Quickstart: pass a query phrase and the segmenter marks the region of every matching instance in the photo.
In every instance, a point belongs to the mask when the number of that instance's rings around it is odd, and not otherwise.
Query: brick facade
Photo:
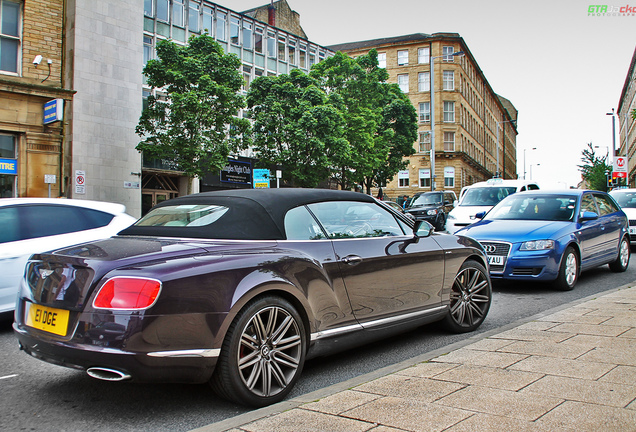
[[[463,39],[457,33],[438,33],[431,35],[419,34],[336,45],[327,48],[345,52],[354,57],[368,53],[372,49],[376,49],[380,57],[384,55],[390,82],[399,84],[404,77],[408,77],[408,95],[418,113],[420,135],[431,132],[431,121],[420,118],[420,104],[431,103],[430,80],[428,89],[419,85],[420,77],[430,76],[430,58],[419,59],[420,49],[428,49],[434,63],[434,84],[435,154],[434,173],[436,190],[451,189],[459,195],[461,187],[496,176],[497,170],[502,178],[517,179],[516,156],[516,124],[517,112],[511,102],[499,96],[493,91]],[[431,186],[420,186],[420,174],[431,171],[430,144],[420,146],[419,138],[414,144],[416,153],[408,159],[408,186],[396,177],[382,189],[389,200],[431,190]],[[444,102],[454,102],[454,119],[444,119]],[[464,56],[442,58],[445,46],[453,52],[463,51]],[[445,184],[445,172],[454,171],[452,186]],[[444,72],[453,75],[453,85],[444,86]],[[499,161],[497,157],[497,127],[499,127]],[[445,132],[447,138],[454,137],[454,145],[450,140],[445,143]]]

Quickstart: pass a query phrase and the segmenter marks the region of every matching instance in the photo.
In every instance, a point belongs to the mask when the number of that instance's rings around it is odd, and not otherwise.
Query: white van
[[[507,196],[513,193],[528,190],[536,190],[540,188],[535,182],[523,180],[505,180],[498,178],[494,178],[462,188],[457,205],[448,215],[446,226],[446,230],[452,234],[464,227],[476,222],[475,215],[481,212],[487,212],[500,201]]]

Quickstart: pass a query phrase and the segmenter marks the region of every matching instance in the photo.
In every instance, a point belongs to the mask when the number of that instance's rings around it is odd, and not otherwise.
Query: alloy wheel
[[[473,327],[476,323],[480,323],[485,317],[488,311],[490,304],[490,284],[487,276],[480,268],[471,266],[463,269],[458,273],[453,284],[450,300],[450,304],[451,308],[450,312],[453,319],[460,327]]]

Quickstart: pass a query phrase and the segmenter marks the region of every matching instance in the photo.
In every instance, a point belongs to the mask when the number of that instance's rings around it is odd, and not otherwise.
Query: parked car
[[[431,192],[426,192],[416,195],[406,210],[406,212],[412,215],[415,220],[419,220],[426,221],[433,225],[437,231],[444,231],[448,214],[453,208],[457,199],[454,191],[435,191]]]
[[[0,313],[10,312],[14,310],[20,281],[23,276],[27,260],[32,254],[69,246],[77,243],[111,237],[137,220],[125,212],[125,205],[84,200],[36,198],[5,198],[0,200],[0,264]]]
[[[86,371],[92,377],[112,381],[210,383],[220,396],[243,404],[261,406],[282,400],[293,387],[307,358],[351,347],[441,319],[453,332],[474,331],[485,319],[492,297],[486,257],[480,244],[469,238],[434,234],[430,223],[413,221],[364,194],[344,191],[300,189],[210,191],[162,202],[132,226],[112,238],[31,257],[21,289],[14,328],[22,350],[38,359]]]
[[[616,189],[611,191],[610,194],[618,203],[627,216],[628,218],[630,241],[632,245],[636,245],[636,189],[627,189]]]
[[[397,202],[388,200],[385,200],[380,202],[407,216],[411,218],[413,218],[411,214],[406,212]]]
[[[539,186],[533,182],[522,180],[504,180],[496,177],[485,182],[479,182],[461,189],[458,205],[448,214],[446,229],[451,234],[477,221],[475,217],[477,213],[487,212],[502,199],[511,194],[528,190],[538,190]]]
[[[480,242],[488,254],[491,278],[496,279],[535,281],[551,281],[558,289],[569,290],[574,288],[581,271],[606,264],[615,272],[622,272],[627,269],[630,258],[630,250],[627,217],[610,195],[596,191],[568,190],[551,192],[533,191],[511,195],[500,202],[478,222],[457,232]]]

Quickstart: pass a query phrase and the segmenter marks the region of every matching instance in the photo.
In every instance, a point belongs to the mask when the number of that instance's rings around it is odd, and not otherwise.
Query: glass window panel
[[[16,158],[15,151],[15,137],[12,135],[0,135],[0,157],[5,158]]]
[[[189,4],[188,17],[188,27],[191,32],[200,32],[199,19],[199,11],[200,5],[194,1],[190,0]]]
[[[278,59],[282,61],[286,61],[286,55],[285,51],[286,47],[286,42],[285,38],[281,37],[279,37],[278,44]]]
[[[239,38],[240,26],[239,28],[240,21],[239,19],[235,17],[231,17],[230,20],[230,43],[238,45],[239,43]]]
[[[430,53],[430,48],[426,47],[424,48],[419,48],[418,51],[418,63],[422,64],[426,64],[429,63]]]
[[[184,27],[184,0],[173,0],[172,13],[172,24],[180,27]]]
[[[168,0],[156,0],[157,2],[157,19],[167,22],[168,22],[169,18],[169,9]]]
[[[4,38],[0,38],[0,70],[15,73],[17,73],[18,69],[18,53],[19,41],[11,39]]]
[[[386,68],[386,53],[378,53],[378,59],[379,67],[382,68]]]
[[[147,16],[151,17],[154,16],[153,13],[153,0],[144,0],[144,15]]]
[[[244,21],[243,24],[243,47],[247,49],[252,49],[252,24]]]
[[[426,91],[430,91],[430,72],[422,72],[418,74],[418,91],[422,92]]]
[[[2,2],[2,11],[1,9],[2,20],[1,33],[4,35],[18,37],[19,35],[19,27],[20,5],[19,3],[6,0]]]
[[[255,31],[254,40],[254,45],[255,51],[259,53],[263,53],[263,29],[257,27]]]
[[[216,17],[217,20],[216,25],[216,38],[217,40],[226,41],[227,39],[226,32],[226,28],[227,16],[225,13],[221,12],[217,12]]]
[[[213,23],[213,12],[211,8],[203,6],[202,21],[202,29],[203,31],[207,31],[208,34],[212,35],[214,34]]]

